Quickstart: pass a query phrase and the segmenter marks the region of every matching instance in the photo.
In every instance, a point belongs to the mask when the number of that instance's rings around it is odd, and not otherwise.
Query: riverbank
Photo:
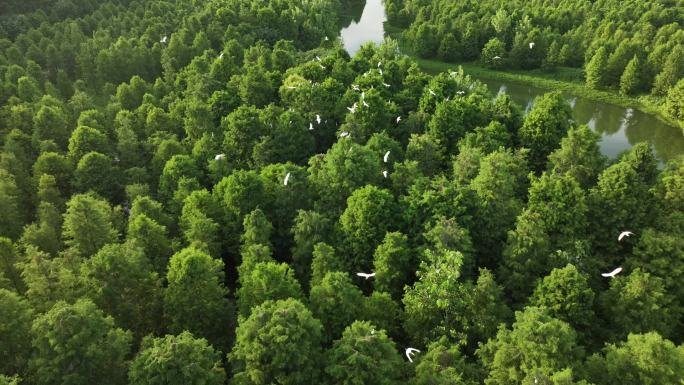
[[[684,130],[684,124],[678,122],[664,113],[659,106],[663,101],[651,96],[629,97],[611,91],[591,89],[584,84],[582,69],[562,67],[552,70],[539,69],[526,71],[522,70],[509,70],[505,71],[486,68],[476,62],[449,63],[434,59],[425,59],[415,56],[401,41],[401,29],[397,28],[386,23],[385,28],[387,35],[398,41],[402,51],[416,61],[423,71],[433,74],[455,69],[460,65],[467,74],[480,78],[529,85],[544,89],[562,91],[572,95],[623,107],[637,109],[645,113],[656,117],[665,123]]]

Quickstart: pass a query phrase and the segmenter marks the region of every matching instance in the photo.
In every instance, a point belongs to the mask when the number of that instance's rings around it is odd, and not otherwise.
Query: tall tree
[[[586,83],[590,88],[597,89],[607,86],[608,54],[605,47],[601,46],[595,53],[591,59],[587,64],[585,70]]]
[[[118,235],[113,226],[112,219],[112,212],[109,204],[105,201],[92,194],[80,194],[73,195],[67,203],[67,209],[64,215],[63,230],[63,235],[66,245],[72,248],[80,255],[86,257],[94,254],[103,246],[108,243],[115,241]]]
[[[249,317],[240,321],[236,331],[236,342],[228,357],[234,369],[234,381],[241,384],[264,385],[276,383],[284,385],[297,385],[307,383],[317,383],[321,376],[321,343],[322,325],[301,302],[295,299],[277,301],[267,301],[253,309]]]
[[[310,307],[315,317],[320,320],[323,326],[325,341],[329,342],[340,337],[342,331],[354,321],[361,318],[362,307],[363,303],[363,295],[359,289],[353,284],[347,273],[340,272],[328,272],[320,282],[311,287],[309,299]]]
[[[31,351],[31,339],[30,337],[31,325],[34,315],[32,309],[26,300],[15,292],[0,288],[0,338],[3,342],[3,349],[0,350],[0,372],[10,374],[14,374],[25,373],[26,367]]]
[[[392,340],[387,336],[385,331],[381,329],[376,330],[375,326],[368,322],[356,321],[344,330],[340,339],[336,340],[331,348],[326,354],[326,361],[325,372],[327,377],[324,383],[332,385],[372,384],[385,385],[401,384],[403,362]]]
[[[167,275],[168,285],[164,293],[164,313],[169,322],[168,326],[170,333],[179,333],[186,330],[196,335],[206,338],[214,346],[220,349],[227,349],[231,338],[227,330],[230,330],[229,326],[233,321],[233,306],[228,299],[228,289],[223,285],[224,275],[223,270],[224,266],[221,260],[213,259],[207,254],[201,250],[191,247],[174,254],[170,260]]]
[[[220,385],[225,383],[226,375],[221,362],[220,352],[216,350],[203,339],[196,338],[187,330],[178,335],[169,335],[159,338],[148,337],[143,342],[140,350],[132,362],[128,374],[130,383],[145,385]]]
[[[33,380],[37,384],[43,385],[100,383],[113,385],[126,384],[126,359],[130,351],[131,333],[115,327],[113,319],[102,312],[90,300],[82,299],[72,304],[61,301],[57,303],[47,312],[34,320],[31,331],[32,341],[32,356],[29,362],[29,371]]]

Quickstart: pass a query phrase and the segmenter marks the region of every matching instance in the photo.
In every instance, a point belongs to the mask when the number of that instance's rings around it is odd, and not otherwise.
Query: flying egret
[[[618,237],[618,241],[622,241],[623,239],[635,234],[630,231],[624,231],[620,233]]]
[[[344,138],[349,137],[350,133],[347,131],[342,131],[344,132],[340,133],[340,137]]]
[[[292,86],[287,86],[287,89],[295,89],[298,87]]]
[[[313,124],[310,122],[309,129],[310,130],[314,130]]]
[[[353,83],[352,88],[355,91],[359,91],[360,89],[360,87],[358,85],[354,84]]]
[[[317,114],[316,117],[317,124],[321,125],[320,124],[321,122],[321,118],[319,114]]]
[[[436,93],[431,89],[429,89],[429,91],[430,95],[435,96],[436,96]]]
[[[354,103],[352,107],[347,107],[347,108],[351,113],[355,113],[357,108],[357,103]]]
[[[619,267],[608,273],[602,273],[601,275],[604,277],[608,277],[613,278],[622,271],[622,267]]]
[[[413,362],[412,359],[413,354],[416,352],[420,353],[421,351],[417,349],[408,347],[405,351],[405,353],[407,357],[410,362]]]
[[[377,65],[378,68],[381,67],[382,64],[380,60]]]
[[[221,52],[219,56],[219,59],[222,59],[224,56],[224,52]]]
[[[365,99],[365,91],[362,91],[361,96],[362,99]]]
[[[225,158],[225,154],[217,154],[214,159],[214,160],[218,160],[223,159]]]
[[[384,163],[387,163],[388,161],[389,156],[391,151],[389,150],[384,154],[383,159]]]
[[[316,60],[320,62],[321,60],[322,59],[318,56],[316,56]]]
[[[288,172],[285,177],[283,182],[284,186],[287,186],[290,176],[291,175],[290,172]]]
[[[322,69],[326,69],[327,68],[323,65],[319,63],[319,65]]]
[[[383,72],[382,69],[379,68],[378,70],[381,76],[383,76]]]
[[[401,116],[398,116],[396,119],[396,123],[399,123],[401,120]]]
[[[362,102],[365,107],[369,107],[369,105],[364,99]]]
[[[534,42],[530,42],[529,44],[529,48],[532,49],[534,48],[536,44]]]
[[[386,170],[385,169],[382,173],[384,178],[387,178],[388,176],[388,171]]]
[[[384,83],[383,81],[383,85],[388,88],[391,86],[387,83]]]
[[[500,56],[496,56],[492,59],[496,60],[500,60],[502,58]]]
[[[325,36],[324,39],[324,41],[329,41],[329,40],[328,36]]]
[[[368,279],[375,276],[375,273],[362,273],[360,272],[356,274],[357,276],[362,277],[367,280]]]
[[[466,92],[464,91],[457,91],[456,93],[459,95],[465,95]]]
[[[160,39],[160,43],[164,44],[167,43],[168,39],[168,37],[167,36],[163,36],[161,40]]]

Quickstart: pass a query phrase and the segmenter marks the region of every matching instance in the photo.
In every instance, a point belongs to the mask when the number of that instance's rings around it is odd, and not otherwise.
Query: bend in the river
[[[576,122],[586,124],[601,135],[600,149],[607,157],[614,158],[637,143],[647,141],[653,145],[657,157],[662,161],[666,161],[684,153],[684,135],[679,128],[668,125],[655,117],[634,109],[622,107],[570,95],[565,95],[573,108]],[[378,44],[382,42],[385,36],[384,23],[387,19],[382,0],[367,0],[364,6],[352,9],[343,23],[340,33],[345,49],[352,55],[366,42],[372,41]],[[504,91],[528,111],[531,107],[535,98],[549,91],[538,87],[474,77],[487,85],[493,95]]]

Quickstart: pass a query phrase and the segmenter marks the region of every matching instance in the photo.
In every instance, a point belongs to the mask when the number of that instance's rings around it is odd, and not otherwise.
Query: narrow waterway
[[[579,124],[586,124],[601,135],[600,149],[607,157],[614,158],[637,143],[647,141],[653,145],[657,156],[662,162],[684,153],[684,135],[680,129],[669,125],[652,116],[640,111],[569,95],[565,95],[572,108],[575,119]],[[352,56],[361,45],[369,41],[379,44],[384,38],[384,24],[386,16],[382,0],[367,0],[362,8],[352,9],[347,17],[350,21],[339,31],[345,48]],[[475,78],[487,85],[493,95],[504,92],[527,111],[532,107],[535,98],[550,91],[532,86],[486,79]]]

